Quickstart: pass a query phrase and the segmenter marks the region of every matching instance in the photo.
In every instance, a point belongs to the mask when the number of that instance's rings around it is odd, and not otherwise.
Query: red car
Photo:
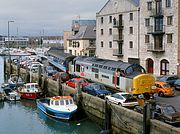
[[[66,81],[66,85],[70,86],[70,87],[74,88],[77,86],[75,85],[79,83],[83,85],[81,86],[87,86],[89,84],[85,79],[81,78],[72,78],[74,79],[69,79],[71,80]]]

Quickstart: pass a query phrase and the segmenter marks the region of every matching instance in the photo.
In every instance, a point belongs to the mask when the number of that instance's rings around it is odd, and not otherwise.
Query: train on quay
[[[146,73],[145,69],[141,66],[137,64],[131,64],[126,62],[120,61],[116,61],[104,59],[102,59],[94,57],[78,56],[77,57],[70,55],[66,55],[65,57],[65,54],[55,55],[49,54],[48,57],[48,61],[63,71],[68,73],[73,76],[80,77],[84,78],[90,81],[97,82],[105,85],[109,87],[118,91],[122,91],[134,94],[134,95],[147,94],[153,94],[153,91],[155,83],[155,79],[153,75],[149,74]]]

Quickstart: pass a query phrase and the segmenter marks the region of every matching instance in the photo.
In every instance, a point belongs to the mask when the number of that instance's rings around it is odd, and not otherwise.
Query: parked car
[[[101,97],[105,97],[105,95],[110,95],[111,93],[112,92],[108,91],[104,85],[95,83],[90,83],[86,86],[84,86],[82,90],[83,90],[83,91],[95,96]]]
[[[173,87],[178,90],[180,90],[180,79],[177,79],[172,86]]]
[[[52,76],[56,74],[58,72],[51,66],[47,66],[45,69],[46,73],[48,76]]]
[[[168,75],[160,77],[159,76],[158,81],[159,81],[167,82],[171,87],[174,83],[178,78],[178,77],[174,75],[172,75],[166,76]]]
[[[65,72],[58,72],[52,76],[52,79],[56,81],[61,77],[62,82],[68,81],[70,78],[69,74]]]
[[[170,124],[176,124],[174,125],[179,124],[180,124],[180,112],[177,112],[175,108],[171,105],[167,104],[157,104],[154,112],[154,118]]]
[[[83,78],[75,78],[71,79],[67,81],[66,80],[66,85],[71,86],[69,87],[75,88],[77,84],[81,84],[83,86],[87,86],[89,83]]]
[[[125,107],[131,107],[138,106],[139,105],[137,100],[134,96],[133,98],[133,95],[125,92],[118,92],[120,93],[115,93],[109,96],[106,96],[106,100],[107,99],[111,102],[119,105]]]
[[[157,93],[158,93],[159,96],[174,96],[174,90],[170,85],[165,82],[160,81],[156,81],[155,83],[156,89],[153,90]]]

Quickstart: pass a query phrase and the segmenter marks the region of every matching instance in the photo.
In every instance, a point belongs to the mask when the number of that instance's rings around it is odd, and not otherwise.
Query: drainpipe
[[[138,8],[138,53],[139,63],[140,61],[140,8]]]

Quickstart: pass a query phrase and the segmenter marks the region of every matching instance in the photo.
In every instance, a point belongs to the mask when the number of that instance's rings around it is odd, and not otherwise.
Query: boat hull
[[[19,92],[21,96],[22,99],[36,99],[40,98],[40,93],[42,92]]]
[[[51,117],[54,118],[62,120],[69,120],[72,116],[74,112],[75,114],[76,110],[68,112],[54,110],[46,106],[39,100],[36,101],[37,105],[37,106],[42,112]]]

